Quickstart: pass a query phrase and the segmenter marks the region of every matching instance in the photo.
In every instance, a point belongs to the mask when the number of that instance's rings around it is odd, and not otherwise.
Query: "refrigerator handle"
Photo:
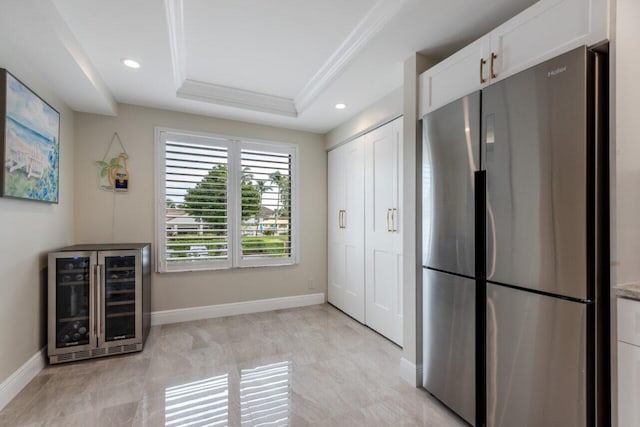
[[[487,196],[487,211],[489,227],[488,243],[490,244],[490,253],[486,253],[489,258],[487,274],[487,279],[491,279],[495,273],[496,265],[496,231],[494,215],[492,209],[490,202]]]

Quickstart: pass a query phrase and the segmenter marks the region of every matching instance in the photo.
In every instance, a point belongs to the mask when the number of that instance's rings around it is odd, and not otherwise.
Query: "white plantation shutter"
[[[274,261],[279,263],[292,257],[292,161],[293,153],[286,149],[277,150],[272,147],[257,146],[247,143],[241,144],[240,165],[242,173],[242,190],[241,207],[242,213],[241,230],[242,238],[241,251],[242,265],[253,265],[256,260],[261,264]]]
[[[157,266],[159,272],[200,270],[250,266],[289,264],[296,262],[296,194],[295,168],[296,150],[294,145],[268,142],[240,141],[228,137],[164,130],[157,130],[157,163],[156,204],[157,226]]]

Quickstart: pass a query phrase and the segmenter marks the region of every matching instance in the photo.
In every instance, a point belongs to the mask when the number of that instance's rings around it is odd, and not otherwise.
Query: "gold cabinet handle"
[[[498,76],[497,75],[494,70],[494,64],[496,57],[497,59],[497,53],[496,55],[493,51],[491,54],[491,61],[490,68],[491,78],[494,79]]]
[[[484,72],[483,68],[486,63],[486,59],[482,58],[480,60],[480,83],[482,84],[486,82],[486,80],[484,77]]]

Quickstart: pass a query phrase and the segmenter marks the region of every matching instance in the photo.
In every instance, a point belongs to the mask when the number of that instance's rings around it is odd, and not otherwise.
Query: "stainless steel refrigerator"
[[[426,115],[423,121],[423,165],[422,170],[423,196],[423,384],[426,389],[469,423],[476,424],[476,400],[477,372],[476,363],[477,291],[481,265],[477,259],[477,230],[484,226],[484,222],[478,220],[477,201],[483,197],[475,191],[480,168],[480,112],[481,92],[476,92]]]
[[[606,55],[581,47],[496,83],[425,116],[423,159],[423,238],[424,264],[423,299],[424,387],[471,424],[494,426],[572,426],[607,425],[609,417],[608,361],[608,192]]]
[[[521,426],[548,425],[581,426],[607,423],[608,325],[608,166],[606,134],[606,56],[581,47],[486,88],[482,95],[482,147],[486,151],[487,255],[486,347],[487,351],[487,426]]]

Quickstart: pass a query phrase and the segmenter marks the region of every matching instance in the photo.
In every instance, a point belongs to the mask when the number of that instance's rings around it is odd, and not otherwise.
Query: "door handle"
[[[484,77],[484,70],[483,70],[485,63],[486,65],[486,60],[483,58],[481,58],[480,61],[480,83],[482,84],[486,82],[486,80]]]
[[[342,210],[339,210],[338,213],[338,225],[341,230],[342,228]]]
[[[391,232],[392,231],[391,226],[391,218],[390,220],[391,214],[392,209],[387,209],[387,217],[386,215],[387,223],[387,232]]]
[[[497,78],[497,74],[495,73],[494,68],[495,59],[497,59],[497,53],[496,55],[493,51],[491,54],[491,60],[490,69],[491,79],[493,79]]]
[[[392,230],[393,232],[397,232],[398,231],[396,222],[396,218],[397,208],[393,208],[391,214],[392,212]]]
[[[342,220],[343,227],[342,228],[346,229],[346,210],[342,210],[343,213]]]

